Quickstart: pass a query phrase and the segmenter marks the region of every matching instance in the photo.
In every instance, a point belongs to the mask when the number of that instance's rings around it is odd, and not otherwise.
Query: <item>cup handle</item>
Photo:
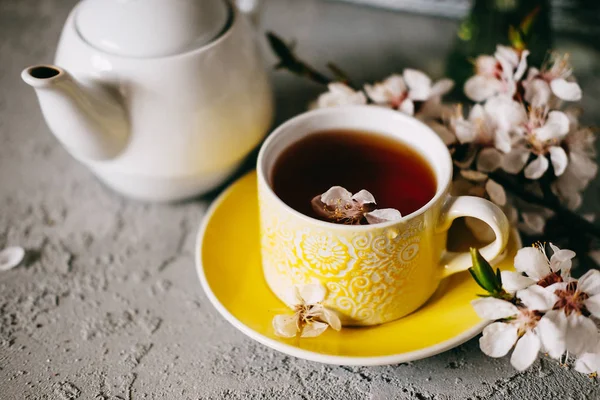
[[[486,260],[491,260],[498,256],[505,248],[507,244],[509,235],[509,223],[507,218],[500,208],[491,202],[482,198],[471,196],[464,196],[454,197],[450,196],[443,207],[438,226],[438,232],[447,231],[455,219],[461,217],[473,217],[481,220],[489,225],[495,233],[495,240],[491,243],[480,249],[482,255]],[[441,265],[443,266],[442,275],[442,279],[455,273],[467,270],[472,264],[470,252],[454,253],[446,251],[442,258]]]

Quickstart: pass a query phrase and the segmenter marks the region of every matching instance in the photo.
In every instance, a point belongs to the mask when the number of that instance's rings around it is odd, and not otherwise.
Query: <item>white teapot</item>
[[[204,193],[218,186],[239,166],[243,159],[263,138],[272,121],[273,107],[271,87],[254,39],[255,34],[247,19],[233,6],[225,0],[83,0],[70,13],[60,39],[54,65],[38,65],[27,68],[22,72],[22,79],[35,89],[47,124],[69,153],[88,166],[106,184],[127,196],[148,201],[173,201]]]

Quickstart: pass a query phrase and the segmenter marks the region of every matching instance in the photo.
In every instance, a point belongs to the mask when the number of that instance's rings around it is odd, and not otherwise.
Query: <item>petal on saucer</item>
[[[276,336],[288,338],[295,337],[297,333],[297,326],[296,315],[288,315],[282,314],[280,315],[276,315],[273,319],[273,326]]]
[[[321,319],[325,322],[333,329],[337,331],[341,331],[341,322],[339,318],[335,312],[326,308],[327,307],[323,307],[322,312]]]
[[[316,321],[306,325],[304,328],[302,332],[301,337],[314,337],[318,336],[326,330],[329,325],[327,323]]]

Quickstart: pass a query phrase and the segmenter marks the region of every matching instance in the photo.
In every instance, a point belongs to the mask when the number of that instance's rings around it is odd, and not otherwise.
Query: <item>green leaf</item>
[[[512,26],[510,26],[508,36],[512,47],[518,50],[522,50],[526,48],[526,46],[525,41],[524,41],[522,32],[518,29]]]
[[[469,271],[478,285],[484,289],[489,293],[493,295],[499,294],[502,290],[502,285],[500,280],[487,260],[486,261],[476,248],[472,248],[470,249],[472,260],[472,266]]]
[[[502,286],[502,281],[501,272],[499,268],[496,271],[496,277],[498,282],[500,286],[501,288]]]
[[[479,280],[473,269],[474,268],[469,268],[468,270],[471,275],[477,284],[481,287],[483,287],[483,285]]]
[[[541,10],[541,6],[539,5],[533,9],[521,22],[520,26],[520,30],[524,35],[528,35],[533,24],[537,16]]]

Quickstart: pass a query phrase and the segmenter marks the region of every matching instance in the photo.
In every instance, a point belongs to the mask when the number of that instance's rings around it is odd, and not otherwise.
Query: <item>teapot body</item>
[[[126,111],[130,129],[128,142],[123,151],[112,159],[103,161],[79,160],[89,166],[96,175],[109,186],[130,197],[151,201],[173,201],[204,193],[221,184],[259,143],[271,125],[273,110],[272,93],[267,74],[259,53],[254,32],[248,21],[238,11],[233,10],[229,23],[222,34],[209,44],[187,52],[163,57],[124,57],[103,52],[89,44],[78,34],[74,21],[77,10],[76,6],[68,18],[59,43],[55,63],[69,71],[85,87],[99,85],[113,93]]]

